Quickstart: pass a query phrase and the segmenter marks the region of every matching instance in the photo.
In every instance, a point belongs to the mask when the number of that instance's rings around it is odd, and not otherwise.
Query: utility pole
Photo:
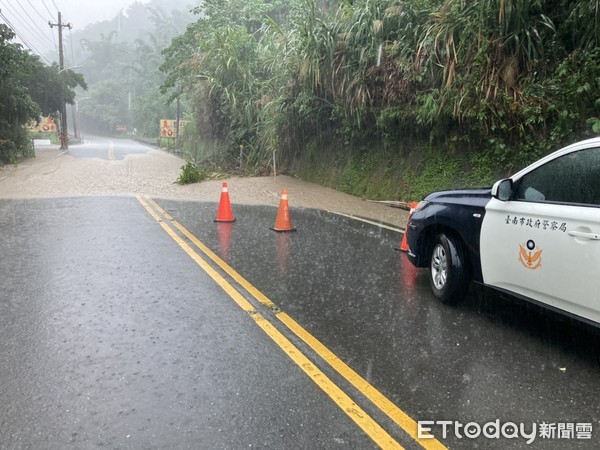
[[[177,99],[176,116],[176,120],[175,127],[176,137],[175,152],[178,152],[179,148],[180,123],[180,94],[178,94]]]
[[[62,94],[62,98],[60,116],[60,134],[61,150],[68,150],[68,135],[67,124],[66,105],[64,88],[63,86]],[[62,23],[61,12],[58,12],[58,23],[54,24],[49,21],[48,23],[51,28],[58,27],[59,45],[59,73],[61,73],[64,69],[63,41],[62,36],[62,28],[72,28],[70,23],[64,24]]]

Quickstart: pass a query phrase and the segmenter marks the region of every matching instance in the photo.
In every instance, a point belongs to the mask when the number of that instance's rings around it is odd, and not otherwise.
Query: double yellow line
[[[387,398],[284,312],[279,309],[274,303],[213,252],[197,238],[159,206],[155,201],[147,197],[137,196],[138,201],[166,232],[244,311],[248,312],[256,323],[313,381],[320,388],[378,445],[384,449],[398,449],[403,447],[310,360],[246,299],[238,292],[234,286],[186,242],[185,238],[262,305],[272,311],[277,319],[368,399],[424,448],[428,450],[439,450],[447,448],[435,438],[419,439],[416,422]]]

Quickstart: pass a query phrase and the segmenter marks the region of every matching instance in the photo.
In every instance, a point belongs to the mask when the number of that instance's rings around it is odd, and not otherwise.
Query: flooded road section
[[[271,230],[277,210],[272,207],[234,206],[235,224],[214,223],[217,204],[158,200],[141,197],[28,200],[0,200],[0,278],[0,448],[244,448],[424,448],[597,448],[600,416],[599,338],[596,332],[536,309],[475,289],[467,301],[452,308],[433,301],[425,272],[413,268],[399,248],[401,234],[317,210],[291,209],[295,233],[276,233]],[[417,420],[437,438],[416,440]],[[511,433],[510,422],[523,428]]]

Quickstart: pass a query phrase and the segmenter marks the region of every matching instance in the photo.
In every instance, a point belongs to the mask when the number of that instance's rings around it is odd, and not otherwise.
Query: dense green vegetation
[[[38,120],[41,114],[54,116],[59,109],[63,98],[67,103],[72,103],[75,95],[74,88],[79,87],[86,88],[86,84],[82,76],[70,70],[59,71],[57,65],[47,66],[40,62],[39,58],[24,50],[22,46],[11,42],[15,36],[12,30],[4,24],[0,24],[0,163],[11,163],[16,161],[20,158],[33,156],[33,148],[25,127],[29,122]]]
[[[206,172],[203,168],[198,166],[191,161],[187,161],[182,167],[182,171],[179,177],[176,182],[182,185],[200,182],[208,178],[208,174]]]
[[[361,0],[349,1],[297,0],[285,1],[208,0],[194,11],[199,17],[165,51],[163,92],[181,88],[193,111],[195,126],[188,128],[199,138],[236,156],[243,144],[243,161],[249,168],[264,167],[274,151],[283,165],[304,176],[356,194],[368,196],[415,196],[444,185],[489,183],[496,174],[509,172],[561,145],[600,131],[600,52],[598,48],[600,1],[586,0],[467,0]]]
[[[28,156],[33,151],[28,143],[26,133],[22,128],[30,119],[39,115],[39,108],[32,100],[23,87],[18,84],[19,76],[23,74],[26,69],[27,55],[22,51],[21,47],[10,43],[14,35],[6,25],[0,25],[0,59],[3,63],[0,69],[0,163],[12,162],[20,155]],[[11,63],[4,64],[5,60]]]
[[[29,146],[19,126],[42,112],[56,111],[55,88],[44,89],[44,84],[60,86],[68,92],[87,81],[90,89],[66,100],[77,103],[82,127],[90,132],[114,134],[122,124],[142,137],[157,139],[160,119],[175,119],[178,99],[182,118],[189,123],[179,141],[186,156],[196,164],[208,157],[211,169],[230,166],[250,174],[269,172],[274,153],[280,169],[364,197],[414,199],[434,189],[458,185],[481,185],[510,172],[563,145],[600,132],[600,0],[205,0],[188,12],[190,0],[172,0],[166,12],[161,0],[152,0],[146,4],[135,3],[113,20],[94,24],[72,36],[65,66],[77,68],[59,73],[56,67],[42,67],[38,60],[11,43],[7,28],[0,36],[0,60],[12,62],[0,70],[0,136],[4,160],[11,160]],[[190,165],[184,179],[199,167]]]
[[[60,71],[57,64],[43,65],[38,58],[13,42],[14,32],[4,25],[0,29],[0,162],[12,162],[21,157],[33,156],[33,149],[25,128],[26,123],[40,119],[40,115],[53,115],[57,124],[63,97],[66,103],[75,106],[78,112],[68,110],[67,114],[71,135],[75,130],[72,118],[78,117],[79,131],[113,135],[121,129],[136,130],[138,136],[156,139],[159,133],[159,119],[175,119],[176,109],[170,102],[172,93],[161,94],[159,87],[166,76],[158,70],[164,59],[161,53],[174,36],[182,33],[193,17],[187,9],[188,0],[169,0],[167,12],[161,5],[165,5],[164,0],[152,0],[144,4],[136,2],[112,20],[91,24],[84,30],[65,35],[65,69]],[[47,55],[55,60],[58,55]]]
[[[152,0],[144,4],[136,2],[112,20],[93,24],[73,34],[71,45],[74,52],[67,51],[68,62],[84,75],[89,85],[89,91],[79,96],[82,100],[78,107],[81,128],[88,133],[115,134],[118,126],[125,126],[130,132],[135,128],[138,136],[156,139],[159,135],[159,120],[164,119],[175,119],[175,107],[170,103],[171,93],[161,94],[159,88],[165,77],[159,70],[164,58],[161,53],[169,44],[172,38],[182,33],[193,17],[186,9],[187,0]]]

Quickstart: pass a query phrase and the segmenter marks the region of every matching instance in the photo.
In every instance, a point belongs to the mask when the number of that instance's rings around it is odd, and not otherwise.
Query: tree
[[[174,118],[175,114],[174,107],[169,104],[169,95],[160,93],[159,87],[166,76],[158,70],[164,59],[161,52],[169,43],[172,38],[183,31],[190,20],[190,13],[179,11],[167,12],[156,4],[161,3],[155,0],[145,4],[138,2],[131,5],[126,14],[112,20],[99,23],[89,27],[85,32],[81,32],[80,39],[84,53],[80,55],[81,71],[85,74],[90,86],[87,101],[80,105],[81,126],[91,132],[114,133],[116,124],[128,125],[129,129],[136,128],[140,135],[156,138],[159,134],[159,119]],[[172,4],[180,4],[183,0],[174,0]]]
[[[31,70],[33,65],[31,56],[19,45],[10,42],[14,37],[13,31],[4,24],[0,24],[0,67],[0,162],[7,163],[15,160],[19,155],[32,156],[33,150],[24,127],[29,121],[38,117],[40,112],[39,106],[32,100],[26,89],[20,82],[23,76]]]
[[[260,166],[277,146],[278,136],[276,132],[282,116],[276,113],[279,108],[284,107],[287,95],[282,86],[289,77],[286,58],[277,58],[284,54],[288,39],[287,32],[279,28],[278,19],[284,23],[290,7],[294,8],[295,2],[254,0],[250,2],[239,0],[223,2],[210,0],[193,11],[202,17],[189,26],[184,34],[174,39],[170,46],[164,50],[165,61],[161,68],[167,75],[161,89],[164,93],[171,92],[175,93],[182,89],[195,110],[196,128],[202,136],[208,136],[222,143],[224,147],[237,149],[240,145],[244,146],[248,163],[253,166]]]
[[[34,101],[40,106],[41,112],[45,116],[53,114],[60,110],[63,101],[69,104],[74,104],[76,93],[75,88],[87,89],[87,84],[83,76],[70,69],[60,71],[59,66],[55,63],[50,66],[47,66],[40,62],[38,57],[31,56],[32,69],[22,80],[23,85],[27,88],[28,92]]]
[[[561,139],[600,130],[600,63],[599,40],[600,0],[411,0],[347,0],[343,1],[297,0],[288,3],[285,11],[277,1],[208,0],[194,11],[200,17],[165,50],[163,93],[176,92],[181,87],[193,105],[197,130],[221,140],[224,147],[233,151],[243,143],[258,164],[278,148],[291,155],[303,150],[307,140],[341,141],[347,149],[377,140],[397,149],[402,138],[408,135],[452,150],[474,149],[507,168],[509,160],[520,165],[535,159]]]

